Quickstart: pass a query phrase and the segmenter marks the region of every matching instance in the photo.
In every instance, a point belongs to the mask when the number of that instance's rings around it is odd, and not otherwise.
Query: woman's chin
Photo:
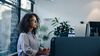
[[[35,29],[38,27],[33,27]]]

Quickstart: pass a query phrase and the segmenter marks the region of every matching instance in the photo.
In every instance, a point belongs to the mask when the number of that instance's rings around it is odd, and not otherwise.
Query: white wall
[[[47,18],[51,18],[58,17],[59,18],[60,16],[61,20],[60,18],[61,21],[66,20],[70,23],[69,24],[75,28],[76,36],[85,36],[85,30],[86,26],[85,28],[87,21],[90,21],[90,19],[94,19],[91,21],[95,21],[93,20],[97,21],[100,20],[100,0],[36,0],[35,3],[35,8],[34,12],[38,14],[39,15],[41,19]],[[84,21],[86,23],[84,24],[80,24],[80,21]]]

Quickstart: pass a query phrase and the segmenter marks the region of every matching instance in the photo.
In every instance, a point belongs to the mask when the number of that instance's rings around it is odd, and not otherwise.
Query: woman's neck
[[[30,27],[29,32],[32,32],[33,28],[31,28]]]

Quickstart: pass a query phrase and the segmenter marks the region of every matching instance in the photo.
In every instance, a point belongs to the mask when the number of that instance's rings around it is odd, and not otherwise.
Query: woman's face
[[[31,20],[30,18],[30,27],[33,28],[37,28],[38,25],[37,20],[35,16],[32,16]]]

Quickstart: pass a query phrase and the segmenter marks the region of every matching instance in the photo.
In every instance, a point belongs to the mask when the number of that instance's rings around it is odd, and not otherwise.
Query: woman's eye
[[[37,21],[34,22],[37,23]]]
[[[37,21],[35,20],[31,20],[31,22],[37,23]]]

